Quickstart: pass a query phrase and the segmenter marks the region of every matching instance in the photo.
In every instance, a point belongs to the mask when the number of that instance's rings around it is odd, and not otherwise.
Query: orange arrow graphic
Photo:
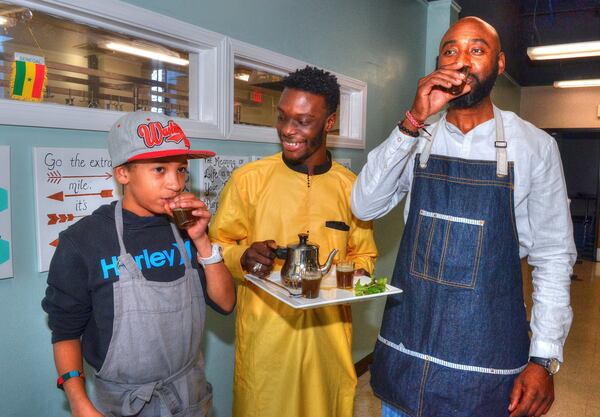
[[[56,247],[58,246],[58,241],[59,243],[58,239],[56,239],[48,244],[51,246]]]
[[[107,180],[112,178],[112,173],[106,172],[101,175],[77,175],[65,176],[61,175],[59,171],[52,171],[47,173],[48,179],[47,177],[48,182],[58,184],[62,179],[69,178],[104,178]]]
[[[47,198],[52,199],[59,201],[64,201],[64,198],[68,197],[72,197],[95,196],[99,196],[102,198],[108,198],[113,197],[113,189],[107,189],[97,193],[75,194],[64,194],[64,192],[58,192],[54,194],[47,196]]]
[[[76,218],[86,217],[86,215],[80,215],[76,216],[76,215],[70,213],[68,214],[58,214],[50,213],[52,214],[47,214],[49,220],[48,221],[48,225],[53,225],[59,223],[64,223],[69,221],[73,221]]]

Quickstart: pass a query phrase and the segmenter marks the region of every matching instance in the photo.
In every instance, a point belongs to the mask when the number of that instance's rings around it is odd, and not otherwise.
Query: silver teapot
[[[331,267],[334,256],[338,253],[337,249],[333,249],[330,253],[324,265],[319,265],[319,246],[308,242],[308,234],[302,233],[298,235],[300,243],[287,245],[287,247],[278,247],[276,251],[276,256],[281,259],[286,259],[281,270],[281,275],[284,285],[291,288],[297,288],[301,281],[302,274],[306,271],[319,271],[323,275],[327,274]]]

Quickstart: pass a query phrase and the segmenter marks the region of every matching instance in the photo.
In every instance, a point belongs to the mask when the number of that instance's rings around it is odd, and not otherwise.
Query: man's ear
[[[125,164],[126,165],[121,165],[114,168],[113,173],[114,171],[114,176],[118,183],[122,185],[126,185],[129,183],[130,179],[130,167],[129,167]]]
[[[325,128],[325,132],[329,133],[328,132],[334,127],[337,117],[337,112],[335,112],[328,116],[328,117],[326,121]]]
[[[504,73],[505,69],[505,56],[504,52],[500,51],[498,54],[498,75],[500,75]]]

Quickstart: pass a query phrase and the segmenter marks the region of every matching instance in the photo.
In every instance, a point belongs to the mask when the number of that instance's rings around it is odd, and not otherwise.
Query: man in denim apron
[[[383,144],[372,151],[354,187],[352,196],[353,212],[362,220],[384,216],[408,194],[405,212],[405,227],[392,282],[405,293],[388,298],[371,368],[374,393],[383,400],[383,416],[438,417],[494,417],[541,416],[550,409],[554,396],[552,375],[557,372],[562,356],[562,348],[573,317],[569,304],[569,277],[575,255],[565,182],[556,143],[548,135],[509,112],[501,111],[492,104],[489,96],[497,76],[504,71],[505,61],[495,29],[485,22],[473,17],[460,20],[448,30],[441,42],[438,69],[419,81],[415,100],[405,119]],[[534,305],[531,324],[532,340],[530,344],[522,291],[520,258],[527,256],[534,267]],[[448,104],[449,109],[434,126],[426,128],[422,122]]]

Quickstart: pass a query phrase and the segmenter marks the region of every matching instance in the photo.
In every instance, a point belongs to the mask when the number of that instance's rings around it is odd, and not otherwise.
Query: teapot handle
[[[287,260],[288,252],[288,248],[286,247],[277,247],[276,251],[275,249],[275,254],[277,258],[285,260],[286,258]]]

